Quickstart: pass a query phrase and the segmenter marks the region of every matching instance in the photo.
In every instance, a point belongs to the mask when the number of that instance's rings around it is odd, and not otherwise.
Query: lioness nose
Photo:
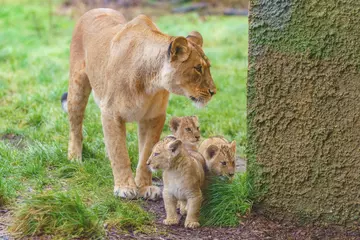
[[[195,137],[198,141],[200,138],[200,136],[195,136]]]
[[[216,94],[216,89],[212,90],[210,89],[208,90],[211,96],[214,96],[212,95]]]

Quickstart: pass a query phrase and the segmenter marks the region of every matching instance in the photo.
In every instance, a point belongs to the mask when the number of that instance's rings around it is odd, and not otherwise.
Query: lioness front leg
[[[188,228],[196,228],[200,226],[199,221],[200,210],[202,201],[202,196],[201,191],[197,196],[190,198],[187,201],[187,216],[185,220],[185,227]]]
[[[133,175],[131,169],[131,165],[126,146],[126,129],[125,122],[119,118],[102,113],[101,115],[104,135],[105,143],[108,155],[110,160],[114,178],[114,195],[124,198],[133,199],[137,197],[137,188],[133,178]]]
[[[146,164],[146,160],[147,161],[151,153],[153,146],[159,141],[160,137],[165,121],[165,114],[160,116],[152,119],[150,119],[139,121],[138,126],[139,152],[139,160],[136,172],[135,182],[139,188],[139,193],[141,197],[148,199],[155,200],[161,197],[161,192],[160,188],[156,186],[152,186],[152,175]]]

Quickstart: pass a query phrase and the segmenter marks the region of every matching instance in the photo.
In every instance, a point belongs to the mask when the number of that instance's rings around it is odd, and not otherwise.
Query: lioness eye
[[[159,153],[154,153],[153,156],[155,157],[159,155]]]
[[[189,128],[185,128],[186,131],[191,132],[191,129]]]
[[[202,73],[202,66],[200,64],[194,67],[196,71],[199,71],[197,72]]]
[[[224,164],[224,166],[228,163],[224,162],[221,162],[223,166]]]

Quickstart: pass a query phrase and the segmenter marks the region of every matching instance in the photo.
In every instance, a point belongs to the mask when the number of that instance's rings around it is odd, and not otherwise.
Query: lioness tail
[[[67,113],[68,112],[67,103],[67,99],[68,93],[67,92],[63,93],[63,94],[61,98],[61,102],[62,108],[64,111],[65,112]]]

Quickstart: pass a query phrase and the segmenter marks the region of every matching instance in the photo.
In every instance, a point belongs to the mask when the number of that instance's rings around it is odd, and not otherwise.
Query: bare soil
[[[156,232],[151,234],[133,233],[119,233],[111,229],[107,233],[108,239],[173,239],[210,240],[222,239],[231,240],[240,239],[253,240],[274,239],[279,240],[291,239],[298,240],[317,239],[321,240],[325,239],[340,240],[360,240],[360,229],[349,229],[339,226],[320,227],[311,225],[306,225],[302,226],[296,223],[287,221],[275,221],[264,217],[256,212],[246,218],[239,226],[234,228],[220,227],[203,227],[193,230],[187,229],[183,227],[184,221],[184,217],[181,218],[179,225],[175,226],[166,226],[161,223],[165,217],[165,211],[163,201],[147,201],[144,208],[156,216]]]

